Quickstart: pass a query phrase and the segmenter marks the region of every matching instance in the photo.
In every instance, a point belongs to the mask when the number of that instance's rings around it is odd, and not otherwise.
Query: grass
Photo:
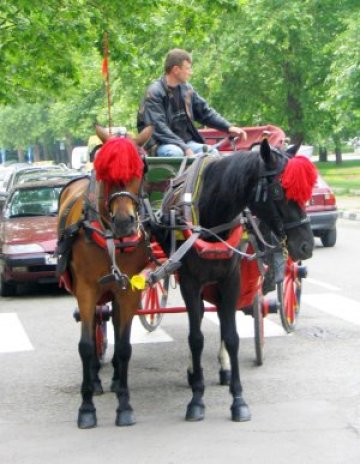
[[[346,195],[354,193],[354,191],[360,191],[360,160],[345,160],[341,164],[337,164],[333,161],[323,162],[317,162],[315,163],[321,175],[331,187],[335,190],[337,194],[344,194]]]

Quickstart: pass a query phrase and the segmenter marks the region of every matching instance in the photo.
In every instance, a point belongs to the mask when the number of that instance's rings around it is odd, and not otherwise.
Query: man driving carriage
[[[153,135],[146,147],[151,155],[169,157],[193,156],[204,152],[204,141],[194,125],[195,121],[212,128],[223,131],[246,140],[246,131],[230,123],[213,109],[208,104],[194,89],[188,82],[192,72],[192,57],[187,51],[180,49],[171,49],[166,56],[164,66],[165,74],[149,86],[139,108],[137,120],[137,125],[139,132],[146,126],[152,125],[154,129]]]

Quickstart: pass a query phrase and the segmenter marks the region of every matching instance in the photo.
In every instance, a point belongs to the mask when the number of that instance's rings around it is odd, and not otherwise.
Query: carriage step
[[[112,312],[109,306],[110,305],[100,305],[96,306],[96,322],[98,323],[105,322],[109,321],[112,314]],[[80,322],[81,320],[79,308],[75,308],[74,313],[73,311],[73,316],[76,322]]]

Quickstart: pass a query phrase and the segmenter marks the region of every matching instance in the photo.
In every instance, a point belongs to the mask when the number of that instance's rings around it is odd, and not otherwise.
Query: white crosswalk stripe
[[[342,290],[338,287],[333,285],[326,282],[320,281],[316,279],[310,278],[312,277],[307,277],[306,280],[307,283],[315,285],[326,289],[332,291],[339,291]]]
[[[0,353],[18,352],[25,351],[29,351],[34,349],[34,348],[29,339],[16,313],[2,313],[0,316]]]
[[[302,303],[333,316],[356,325],[360,326],[360,302],[342,295],[339,288],[319,281],[307,279],[312,285],[331,290],[327,293],[309,293],[303,292],[302,297]],[[17,314],[15,313],[0,313],[0,353],[5,353],[29,351],[35,350]],[[135,317],[133,323],[131,339],[131,344],[158,343],[165,343],[175,341],[163,328],[159,327],[153,332],[148,332],[142,325],[139,318]],[[237,329],[241,338],[250,338],[254,337],[254,319],[250,316],[246,316],[242,311],[238,311],[236,316],[237,320]],[[275,318],[264,318],[264,325],[265,337],[275,337],[287,335],[281,326],[280,319],[274,322]],[[205,312],[205,319],[218,326],[219,322],[216,312]],[[108,322],[108,343],[114,344],[113,335],[112,324]],[[171,317],[170,314],[165,317]]]
[[[342,295],[334,293],[322,293],[318,294],[304,294],[301,300],[310,306],[351,323],[358,325],[360,325],[360,302]]]
[[[134,317],[133,321],[131,335],[131,344],[155,343],[172,342],[173,338],[169,335],[159,326],[154,332],[149,332],[142,326],[140,321],[138,317]],[[107,333],[108,339],[108,343],[114,344],[114,338],[112,324],[108,323],[108,327]]]
[[[238,333],[241,338],[254,338],[254,320],[252,316],[247,316],[241,311],[237,311],[236,318],[236,322]],[[283,336],[287,335],[282,327],[278,324],[267,318],[264,318],[264,331],[265,337]],[[217,314],[213,312],[205,313],[205,318],[209,320],[218,325],[219,325],[219,322]]]

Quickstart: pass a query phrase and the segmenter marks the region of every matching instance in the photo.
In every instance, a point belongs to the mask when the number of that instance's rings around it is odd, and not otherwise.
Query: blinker
[[[261,200],[264,202],[266,202],[268,195],[268,186],[267,182],[265,178],[262,178],[258,183],[255,197],[255,201],[258,202]],[[262,200],[261,198],[262,195]]]
[[[268,186],[270,194],[273,200],[278,201],[282,200],[284,196],[284,194],[283,190],[279,181],[275,181]]]

